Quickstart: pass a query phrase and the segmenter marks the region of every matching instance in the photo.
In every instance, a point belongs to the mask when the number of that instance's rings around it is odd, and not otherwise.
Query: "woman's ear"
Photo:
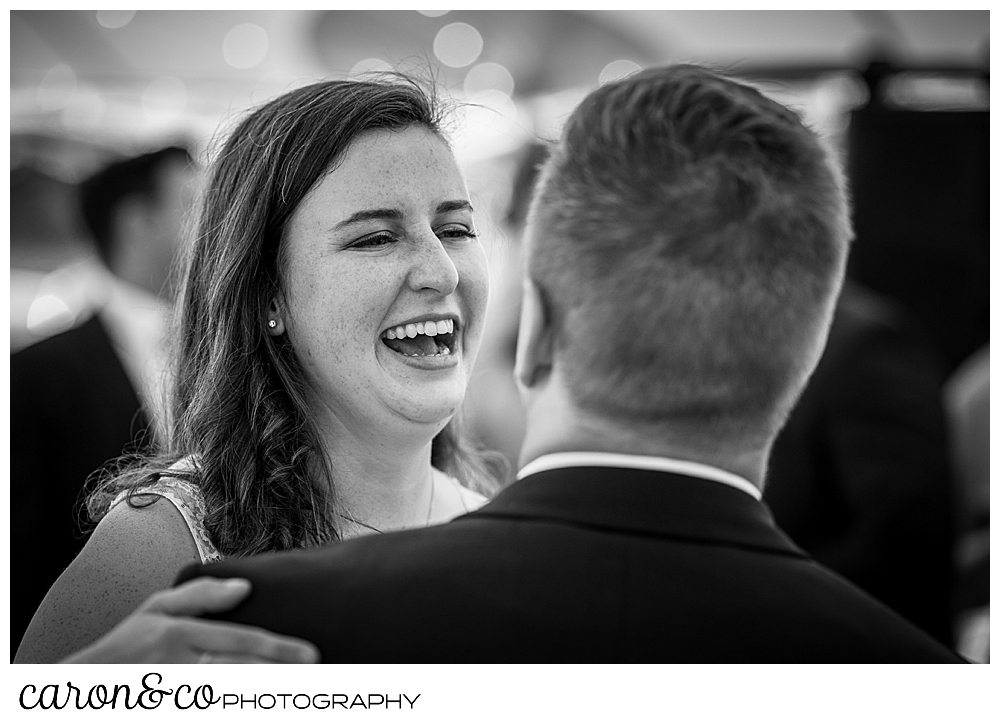
[[[285,333],[285,328],[282,311],[280,306],[276,300],[272,299],[268,307],[265,323],[269,334],[273,336],[279,336]]]
[[[542,294],[530,278],[526,277],[523,283],[522,299],[514,375],[522,394],[546,379],[552,367],[553,337],[554,332]]]

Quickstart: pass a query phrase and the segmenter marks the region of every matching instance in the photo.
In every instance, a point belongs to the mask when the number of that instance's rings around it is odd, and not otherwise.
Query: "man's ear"
[[[553,360],[554,332],[548,310],[541,292],[531,279],[526,277],[523,283],[522,301],[514,372],[515,380],[523,392],[535,386],[546,378],[551,370]]]

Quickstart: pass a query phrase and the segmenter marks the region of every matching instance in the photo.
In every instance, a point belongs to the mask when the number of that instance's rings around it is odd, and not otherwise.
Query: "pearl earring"
[[[268,323],[269,328],[273,329],[276,328],[277,324],[276,320],[271,319]]]

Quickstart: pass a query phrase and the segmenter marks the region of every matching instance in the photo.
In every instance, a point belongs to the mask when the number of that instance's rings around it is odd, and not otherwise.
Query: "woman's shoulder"
[[[56,581],[43,600],[25,634],[18,652],[18,660],[25,662],[54,662],[87,645],[118,623],[152,593],[170,586],[185,565],[199,562],[200,554],[184,517],[175,505],[161,495],[151,495],[135,505],[115,505],[99,522],[83,549]]]
[[[197,552],[197,557],[204,563],[218,560],[222,557],[211,540],[204,522],[207,511],[204,495],[192,476],[196,469],[193,459],[189,457],[179,461],[168,469],[168,473],[155,480],[120,491],[110,504],[108,515],[120,520],[132,519],[136,521],[143,519],[159,522],[169,530],[187,533]]]
[[[200,559],[199,551],[190,530],[190,524],[178,505],[160,491],[142,487],[135,491],[134,497],[121,493],[119,503],[112,506],[96,527],[91,536],[91,540],[104,542],[108,550],[121,550],[123,554],[131,556],[144,556],[155,547],[171,558],[188,559]],[[132,504],[119,504],[127,500]]]

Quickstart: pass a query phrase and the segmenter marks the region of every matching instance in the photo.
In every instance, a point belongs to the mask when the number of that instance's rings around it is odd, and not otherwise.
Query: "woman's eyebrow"
[[[441,214],[456,211],[460,211],[464,210],[470,212],[470,213],[475,211],[469,201],[463,199],[443,202],[439,204],[436,210],[436,213]]]
[[[383,209],[370,209],[357,212],[335,225],[332,229],[338,229],[360,222],[385,219],[398,220],[403,219],[403,212],[398,209],[387,208]]]
[[[392,208],[376,208],[356,212],[334,226],[333,231],[356,223],[382,219],[401,220],[405,217],[401,210]],[[436,214],[442,214],[457,211],[463,211],[474,212],[473,208],[469,201],[463,200],[444,201],[436,207]]]

